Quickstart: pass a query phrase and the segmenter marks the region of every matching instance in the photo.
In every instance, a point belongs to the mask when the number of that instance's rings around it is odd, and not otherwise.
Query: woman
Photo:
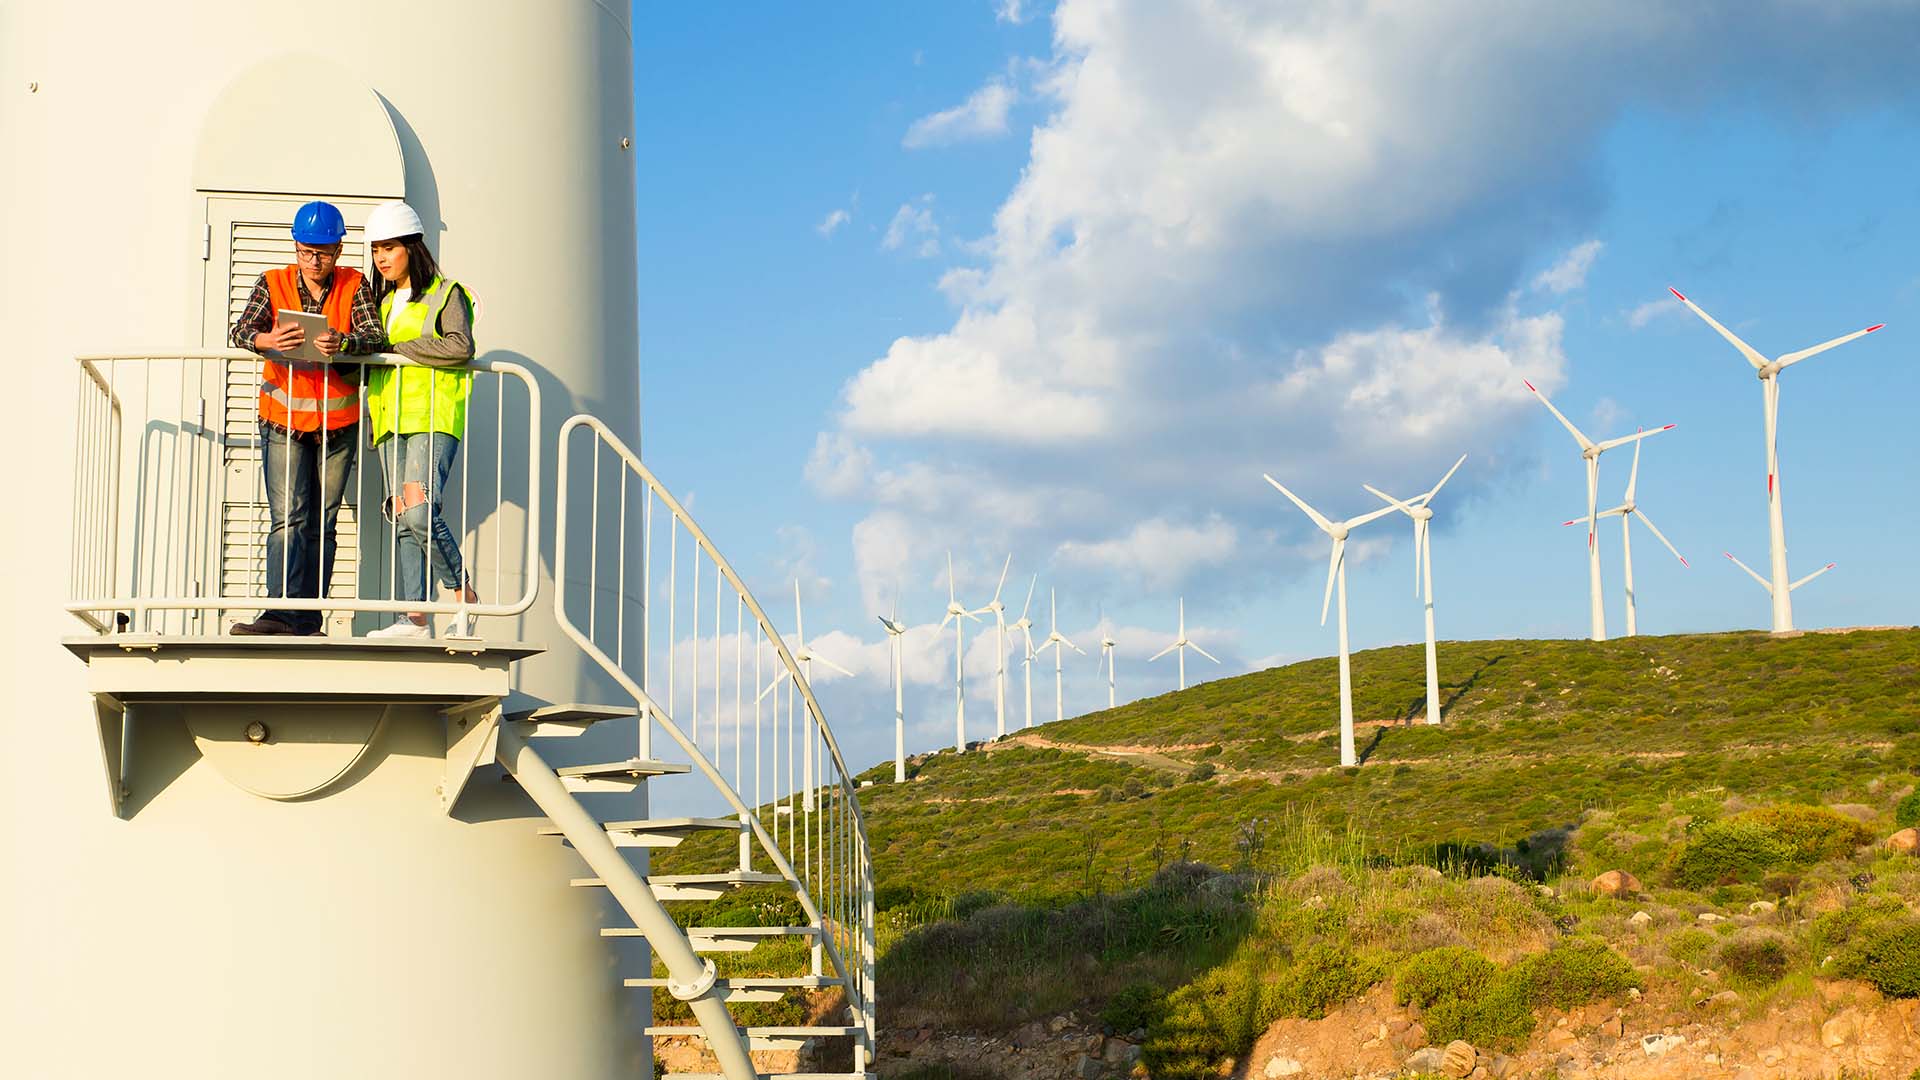
[[[465,570],[458,541],[442,517],[442,500],[465,424],[472,379],[471,371],[369,366],[366,396],[372,438],[385,480],[387,516],[397,524],[395,600],[425,600],[428,576],[469,603],[479,600]],[[389,202],[374,209],[365,230],[379,278],[379,311],[392,351],[436,368],[466,364],[475,354],[472,331],[478,305],[458,282],[442,276],[423,239],[424,228],[416,211],[404,202]],[[409,612],[368,636],[387,638],[431,637],[431,625],[425,613]]]

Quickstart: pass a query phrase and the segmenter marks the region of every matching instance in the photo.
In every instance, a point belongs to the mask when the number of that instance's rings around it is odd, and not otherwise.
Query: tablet
[[[329,329],[327,318],[323,313],[309,313],[287,309],[277,309],[276,314],[276,326],[296,324],[302,327],[305,337],[302,345],[294,349],[278,352],[279,356],[288,359],[318,363],[330,363],[331,358],[322,353],[315,343],[318,337]]]

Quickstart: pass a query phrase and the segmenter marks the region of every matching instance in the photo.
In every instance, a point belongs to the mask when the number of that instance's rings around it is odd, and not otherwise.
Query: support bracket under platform
[[[499,725],[503,715],[502,699],[494,698],[443,710],[446,724],[447,751],[445,773],[441,788],[442,811],[450,815],[476,769],[493,763],[497,755]]]
[[[96,723],[112,811],[117,818],[123,818],[125,801],[128,796],[126,751],[129,735],[127,706],[110,694],[96,692],[92,695],[96,717]]]

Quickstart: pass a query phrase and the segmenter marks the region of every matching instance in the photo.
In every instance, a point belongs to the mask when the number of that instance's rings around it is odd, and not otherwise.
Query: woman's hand
[[[304,341],[304,332],[298,324],[288,324],[269,331],[256,334],[253,339],[255,349],[262,352],[271,351],[286,351],[299,347]]]

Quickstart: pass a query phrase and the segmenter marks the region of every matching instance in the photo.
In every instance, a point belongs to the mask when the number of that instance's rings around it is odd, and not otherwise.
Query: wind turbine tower
[[[1184,660],[1186,650],[1191,649],[1218,665],[1219,660],[1188,639],[1184,624],[1184,597],[1179,601],[1179,616],[1177,636],[1173,643],[1149,659],[1150,663],[1170,653],[1177,653],[1178,681],[1180,690],[1186,689],[1185,667]],[[1112,688],[1110,675],[1110,706]]]
[[[1008,626],[1009,630],[1017,631],[1022,635],[1025,706],[1025,728],[1032,728],[1032,664],[1036,657],[1032,634],[1032,622],[1029,616],[1029,611],[1037,581],[1037,575],[1033,575],[1020,619]]]
[[[1674,296],[1740,352],[1753,367],[1762,386],[1770,546],[1770,580],[1761,577],[1736,559],[1732,560],[1760,582],[1772,596],[1772,631],[1782,633],[1794,630],[1790,592],[1833,567],[1831,563],[1795,582],[1789,577],[1779,476],[1777,445],[1780,371],[1802,360],[1882,329],[1885,324],[1877,324],[1808,348],[1769,359],[1727,329],[1676,289],[1669,288]]]
[[[1332,541],[1328,577],[1322,615],[1323,626],[1337,585],[1339,600],[1338,634],[1339,652],[1338,662],[1340,701],[1340,758],[1343,768],[1358,764],[1354,740],[1344,554],[1348,537],[1353,529],[1395,511],[1392,505],[1337,523],[1330,521],[1269,475],[1263,474],[1264,478],[1306,514]]]
[[[1061,650],[1066,647],[1084,655],[1083,651],[1059,632],[1057,625],[1057,604],[1054,592],[1050,588],[1050,633],[1040,646],[1041,651],[1053,646],[1055,653],[1056,679],[1056,722],[1064,719],[1062,667]]]
[[[1010,552],[1003,564],[1003,570],[990,603],[975,611],[976,615],[993,614],[996,625],[995,696],[996,712],[996,737],[1004,737],[1006,732],[1005,715],[1005,681],[1006,633],[1008,625],[1004,617],[1006,609],[1000,598],[1010,566],[1011,556]]]
[[[1630,476],[1622,504],[1598,513],[1598,517],[1619,516],[1622,521],[1623,561],[1623,576],[1626,604],[1626,636],[1637,636],[1636,607],[1636,591],[1634,583],[1631,556],[1631,520],[1637,517],[1643,525],[1673,553],[1683,566],[1690,566],[1688,560],[1680,553],[1637,505],[1636,498],[1637,476],[1641,450],[1640,445],[1636,444]],[[1578,524],[1579,518],[1562,523],[1568,526]]]
[[[1115,674],[1115,661],[1117,642],[1112,636],[1110,628],[1103,627],[1100,643],[1102,658],[1107,666],[1109,698],[1109,709],[1116,707]]]
[[[1598,467],[1600,456],[1607,450],[1673,429],[1672,424],[1597,443],[1590,439],[1574,425],[1529,381],[1523,381],[1529,391],[1537,397],[1573,437],[1580,448],[1585,467],[1587,494],[1588,553],[1589,559],[1591,640],[1604,641],[1606,637],[1600,562],[1596,536]]]
[[[878,617],[888,635],[891,648],[892,678],[895,700],[895,783],[903,783],[905,779],[903,679],[903,637],[907,628],[897,618],[897,593],[892,617]]]
[[[956,711],[956,752],[964,753],[966,745],[964,711],[964,654],[963,619],[977,619],[976,615],[956,600],[952,558],[948,551],[950,600],[939,628],[944,629],[949,622],[953,623],[956,636],[956,674],[955,689]]]
[[[1463,455],[1435,486],[1407,504],[1369,485],[1364,485],[1367,490],[1404,513],[1412,520],[1414,533],[1413,547],[1415,572],[1414,585],[1416,595],[1421,595],[1424,585],[1424,605],[1426,681],[1425,723],[1438,724],[1441,719],[1441,701],[1439,690],[1431,559],[1431,540],[1432,500],[1465,460],[1467,455]]]

